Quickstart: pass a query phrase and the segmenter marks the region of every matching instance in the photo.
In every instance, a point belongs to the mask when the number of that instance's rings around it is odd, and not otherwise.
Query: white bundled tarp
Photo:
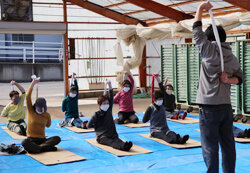
[[[142,55],[143,49],[146,43],[144,39],[138,36],[136,32],[136,27],[138,26],[134,26],[128,25],[130,26],[125,26],[118,29],[116,34],[117,34],[118,41],[114,47],[115,47],[115,51],[117,59],[117,64],[123,66],[123,69],[121,73],[117,73],[117,81],[119,85],[119,88],[121,88],[121,85],[123,81],[123,72],[126,71],[130,74],[132,75],[131,70],[137,67],[141,64],[142,59]],[[120,40],[124,40],[123,41],[127,46],[132,45],[134,53],[134,56],[130,59],[125,62],[125,64],[121,59],[121,55],[122,55],[120,51],[122,50],[120,42]],[[134,87],[134,92],[136,92],[136,87]]]
[[[240,23],[244,25],[250,25],[250,12],[246,13],[245,13],[240,16]]]
[[[116,45],[114,46],[115,50],[115,54],[118,60],[118,64],[123,66],[123,71],[128,71],[130,74],[130,70],[137,67],[141,64],[143,48],[144,48],[146,41],[160,41],[172,36],[188,37],[188,38],[192,37],[192,27],[195,19],[187,19],[189,20],[184,20],[177,23],[164,23],[152,26],[153,27],[145,27],[140,24],[136,25],[131,25],[119,27],[116,32],[116,34],[118,41]],[[238,13],[234,13],[222,16],[215,17],[215,23],[218,25],[222,25],[225,30],[230,30],[241,25],[250,25],[250,12],[244,13],[236,12]],[[128,46],[132,44],[134,53],[134,56],[129,60],[124,63],[121,58],[123,58],[122,53],[122,49],[120,43],[120,39]],[[211,23],[211,18],[206,18],[202,20],[204,31]],[[117,80],[120,85],[123,80],[122,77],[122,73],[118,73]]]
[[[244,16],[244,14],[240,13],[234,13],[230,14],[227,14],[229,15],[215,17],[215,23],[218,25],[222,25],[225,30],[230,30],[241,25],[242,24],[240,20],[240,18]],[[188,19],[190,20],[186,20],[180,21],[177,25],[176,23],[177,27],[174,29],[173,30],[173,36],[192,37],[192,28],[194,21],[194,19]],[[211,20],[210,18],[206,18],[202,20],[203,26],[203,30],[205,30],[210,24],[211,26]],[[250,18],[247,19],[250,21]]]

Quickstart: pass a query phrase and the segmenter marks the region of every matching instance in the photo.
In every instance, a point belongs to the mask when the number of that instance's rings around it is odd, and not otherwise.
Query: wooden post
[[[192,38],[185,38],[185,43],[192,43]]]
[[[140,88],[144,87],[146,91],[147,87],[147,81],[146,68],[147,70],[146,65],[147,67],[146,60],[146,45],[143,50],[142,59],[141,65],[139,67],[139,86]]]
[[[69,38],[69,48],[70,52],[69,50],[70,55],[70,59],[75,59],[75,38]]]
[[[68,94],[69,90],[69,82],[68,75],[69,77],[68,73],[69,75],[68,68],[68,31],[67,14],[67,1],[65,0],[63,0],[63,12],[64,22],[66,25],[66,31],[64,35],[64,75],[65,91],[65,97]]]

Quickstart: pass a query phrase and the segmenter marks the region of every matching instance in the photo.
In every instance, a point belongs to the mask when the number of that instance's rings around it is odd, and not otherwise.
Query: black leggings
[[[135,114],[135,112],[119,112],[118,115],[119,119],[118,117],[118,124],[124,124],[125,119],[126,120],[129,120],[131,124],[132,123],[138,123],[139,119],[138,118]]]
[[[52,136],[54,137],[46,138],[32,138],[28,137],[28,138],[22,141],[22,145],[24,148],[28,153],[39,153],[48,151],[52,151],[55,146],[61,142],[61,138],[58,136]]]
[[[120,138],[116,137],[115,138],[101,137],[102,138],[97,138],[97,142],[104,145],[111,146],[113,148],[121,150],[124,150],[125,146],[125,142],[123,142]]]
[[[181,135],[174,133],[176,132],[170,131],[168,133],[160,132],[152,132],[151,135],[153,137],[161,139],[169,143],[174,144],[179,144],[180,142],[181,139],[182,141],[182,137],[179,136]]]

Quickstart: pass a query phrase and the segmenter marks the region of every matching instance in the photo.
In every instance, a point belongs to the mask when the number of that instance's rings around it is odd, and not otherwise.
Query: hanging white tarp
[[[136,25],[138,26],[133,25],[123,26],[118,28],[116,32],[117,32],[117,36],[118,42],[115,46],[116,50],[115,52],[119,62],[119,65],[123,65],[123,70],[128,71],[133,68],[138,67],[141,63],[143,48],[145,45],[146,41],[160,41],[172,36],[192,37],[192,27],[195,19],[187,19],[189,20],[184,20],[177,23],[164,23],[152,26],[153,27],[145,27],[140,24]],[[241,25],[250,25],[250,12],[246,13],[242,13],[238,12],[239,13],[234,13],[222,16],[215,17],[215,23],[218,25],[222,25],[226,31],[232,29]],[[127,45],[133,44],[134,55],[131,60],[129,60],[123,64],[123,61],[121,60],[122,50],[120,46],[120,39]],[[211,23],[210,18],[206,18],[202,20],[204,31]],[[122,77],[118,75],[117,81],[121,84]]]

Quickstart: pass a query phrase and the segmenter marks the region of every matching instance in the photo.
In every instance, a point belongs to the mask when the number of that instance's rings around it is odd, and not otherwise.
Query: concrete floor
[[[63,82],[43,82],[39,83],[39,97],[42,97],[46,98],[48,107],[48,111],[51,115],[52,119],[59,119],[64,118],[64,114],[61,110],[61,106],[64,96],[63,92],[64,94]],[[93,115],[94,112],[98,110],[97,103],[97,98],[85,98],[83,99],[79,99],[79,112],[80,112],[85,116],[89,116]],[[10,102],[8,94],[9,94],[11,88],[9,84],[4,83],[0,83],[0,112],[1,112],[4,106]],[[148,97],[147,99],[134,99],[134,103],[135,111],[138,112],[145,112],[146,108],[150,105],[151,101]],[[22,83],[21,85],[27,90],[30,84],[31,83]],[[114,105],[113,113],[116,114],[118,111],[118,105]],[[0,123],[2,123],[6,122],[6,118],[0,117]],[[35,91],[34,91],[32,97],[33,102],[35,99]]]

